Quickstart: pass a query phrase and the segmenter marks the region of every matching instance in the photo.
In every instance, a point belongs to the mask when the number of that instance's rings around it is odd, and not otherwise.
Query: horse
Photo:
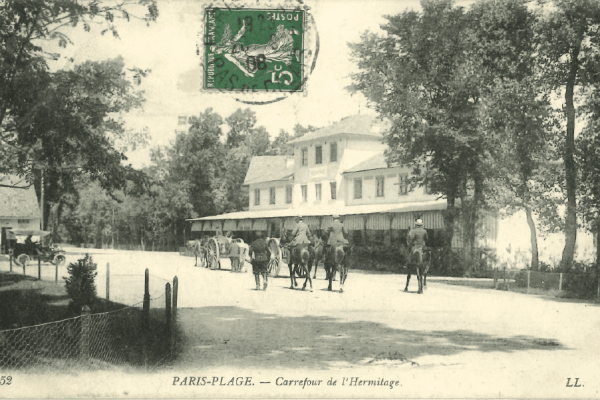
[[[414,267],[417,276],[418,284],[418,294],[423,294],[423,290],[427,288],[426,283],[426,279],[430,264],[431,260],[431,250],[424,248],[420,251],[413,251],[409,258],[408,267],[408,274],[406,284],[404,291],[407,292],[409,283],[411,276],[411,271]]]
[[[310,274],[315,256],[314,249],[307,244],[301,244],[290,250],[290,255],[288,261],[288,266],[290,274],[291,284],[290,289],[293,289],[297,284],[295,274],[300,276],[304,275],[306,278],[302,290],[305,290],[307,283],[310,283],[310,290],[312,293],[312,281]],[[285,243],[289,243],[286,236],[282,238]]]
[[[319,262],[323,260],[324,258],[324,253],[325,243],[323,239],[319,237],[317,237],[314,242],[313,246],[315,254],[314,264],[315,268],[313,276],[313,279],[316,279],[316,276]],[[327,275],[326,278],[324,279],[327,279]]]
[[[195,265],[193,266],[197,267],[198,265],[198,257],[200,254],[200,258],[201,266],[206,266],[206,254],[205,249],[203,245],[203,239],[197,239],[195,240],[190,240],[187,244],[188,246],[194,254],[195,258]]]
[[[340,278],[340,286],[339,293],[344,293],[343,286],[347,277],[348,272],[347,259],[347,255],[343,244],[336,245],[333,245],[329,247],[325,256],[324,265],[327,275],[327,279],[329,280],[328,291],[332,291],[332,280],[335,276],[336,272],[339,272]]]

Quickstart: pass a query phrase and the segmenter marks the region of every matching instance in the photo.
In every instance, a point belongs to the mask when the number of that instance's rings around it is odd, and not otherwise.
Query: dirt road
[[[431,278],[425,295],[417,295],[414,277],[408,294],[402,291],[407,276],[371,274],[351,270],[343,293],[328,291],[322,269],[313,283],[313,292],[289,288],[290,281],[288,277],[270,278],[268,291],[255,291],[253,275],[230,273],[226,261],[221,272],[193,267],[193,259],[164,253],[115,252],[94,255],[99,265],[111,262],[111,274],[136,275],[143,276],[143,268],[149,268],[160,291],[161,278],[170,279],[177,274],[179,281],[179,304],[178,323],[183,333],[182,351],[172,367],[158,374],[116,374],[112,372],[94,374],[85,389],[72,385],[73,377],[57,376],[57,394],[76,396],[98,394],[137,397],[472,397],[545,397],[564,398],[599,397],[600,311],[598,304],[562,301],[553,298],[443,284]],[[111,288],[111,296],[136,298],[139,288],[129,286],[118,293]],[[103,279],[100,267],[99,282]]]

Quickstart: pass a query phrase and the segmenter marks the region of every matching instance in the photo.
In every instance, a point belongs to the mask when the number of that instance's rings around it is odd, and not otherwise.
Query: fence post
[[[58,264],[60,263],[56,262],[55,267],[55,282],[58,282]]]
[[[503,276],[504,286],[504,290],[508,290],[507,288],[506,271],[506,265],[503,269]]]
[[[81,325],[80,352],[80,358],[85,359],[88,357],[89,347],[89,320],[90,308],[86,305],[82,308]]]
[[[173,280],[173,292],[172,305],[172,309],[173,321],[176,321],[177,317],[177,312],[178,292],[178,278],[176,275]]]
[[[106,268],[106,300],[109,300],[110,298],[110,263],[107,263]]]
[[[38,256],[38,280],[41,280],[41,258],[42,257]]]
[[[171,284],[167,282],[165,288],[165,295],[166,317],[166,332],[169,339],[170,339],[171,335],[171,321],[172,323],[171,314]]]
[[[12,274],[13,270],[13,262],[12,264],[13,258],[13,252],[14,252],[12,248],[10,249],[9,250],[9,261],[10,271]]]
[[[559,289],[557,290],[561,291],[562,289],[562,283],[563,277],[563,273],[561,273],[563,272],[559,273]]]
[[[527,270],[527,289],[526,293],[529,294],[530,284],[530,275],[531,271],[529,270]]]
[[[149,314],[150,306],[149,283],[149,270],[147,267],[145,270],[145,284],[143,304],[143,325],[146,330],[150,329],[149,328]]]
[[[494,289],[498,289],[498,268],[497,265],[494,269]]]

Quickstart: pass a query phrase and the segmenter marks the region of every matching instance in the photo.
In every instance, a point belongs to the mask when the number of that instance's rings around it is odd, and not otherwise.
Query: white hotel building
[[[383,142],[383,136],[388,127],[387,123],[369,116],[355,115],[289,142],[294,148],[294,156],[262,156],[253,158],[243,184],[249,191],[249,210],[189,220],[193,238],[205,234],[212,235],[219,229],[225,232],[230,231],[247,241],[252,240],[254,231],[262,231],[270,237],[279,237],[283,229],[293,229],[295,215],[302,215],[312,231],[325,230],[332,221],[331,214],[340,214],[355,243],[367,242],[391,244],[403,240],[409,227],[413,227],[415,218],[422,218],[426,229],[430,232],[430,246],[440,245],[435,234],[444,228],[444,213],[447,207],[447,201],[429,193],[426,186],[410,189],[409,180],[413,168],[398,166],[388,166],[383,153],[387,146]],[[489,218],[486,222],[485,237],[481,238],[479,245],[483,247],[493,247],[497,234],[497,221]],[[460,235],[455,235],[453,246],[460,246]]]

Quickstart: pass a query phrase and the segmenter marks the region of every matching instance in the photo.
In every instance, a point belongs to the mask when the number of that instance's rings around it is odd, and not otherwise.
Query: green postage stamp
[[[245,8],[223,8],[209,7],[204,9],[204,32],[203,89],[209,91],[231,91],[257,93],[282,92],[302,92],[306,79],[305,53],[306,10],[300,7],[291,9]]]

